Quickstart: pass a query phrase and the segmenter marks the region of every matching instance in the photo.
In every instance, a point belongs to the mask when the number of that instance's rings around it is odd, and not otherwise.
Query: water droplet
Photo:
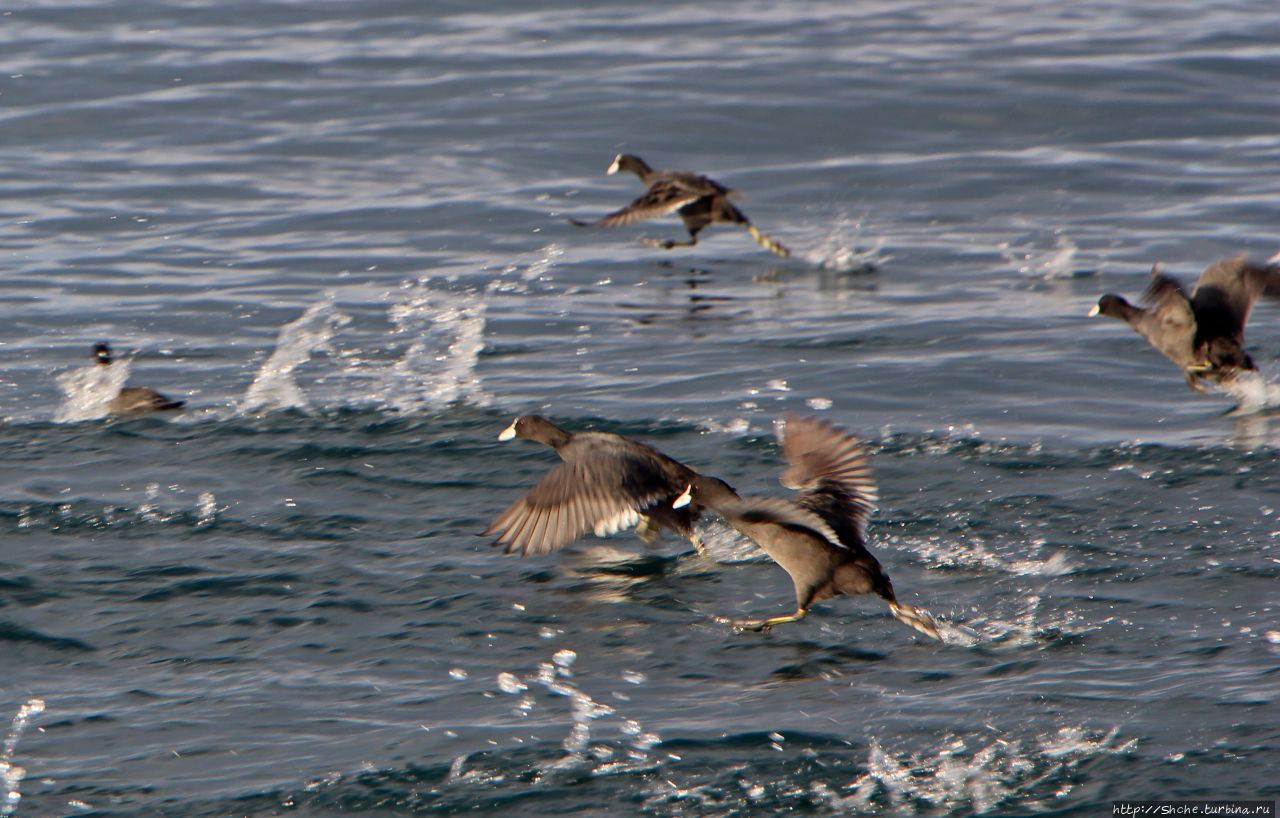
[[[515,674],[508,672],[503,672],[498,674],[497,681],[502,692],[510,694],[514,694],[526,691],[527,687]]]
[[[569,668],[575,663],[577,656],[575,651],[568,649],[563,649],[553,654],[553,661],[558,668]]]

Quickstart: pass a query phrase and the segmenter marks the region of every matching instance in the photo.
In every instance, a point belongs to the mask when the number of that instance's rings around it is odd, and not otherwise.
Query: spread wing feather
[[[602,535],[629,528],[638,522],[642,511],[666,498],[661,486],[653,485],[642,488],[624,484],[625,469],[603,467],[588,460],[562,462],[554,467],[526,494],[514,502],[493,521],[483,534],[495,537],[495,545],[503,545],[508,553],[543,554],[559,549],[589,531]]]
[[[845,429],[818,418],[788,416],[779,431],[780,442],[789,465],[779,478],[783,485],[798,490],[797,501],[808,510],[818,515],[833,528],[843,533],[851,529],[861,545],[865,537],[866,524],[878,498],[878,491],[867,451],[859,439]]]
[[[602,227],[613,227],[627,225],[640,221],[655,218],[672,213],[701,198],[705,194],[690,190],[672,181],[661,181],[656,183],[644,194],[623,208],[601,218],[596,224]]]

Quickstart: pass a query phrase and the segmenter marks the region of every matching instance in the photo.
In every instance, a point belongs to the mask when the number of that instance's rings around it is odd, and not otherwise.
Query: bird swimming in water
[[[1142,297],[1142,306],[1135,306],[1117,294],[1104,294],[1089,313],[1090,317],[1104,315],[1123,320],[1183,371],[1189,387],[1198,392],[1207,392],[1206,384],[1223,384],[1235,380],[1242,372],[1257,371],[1256,365],[1244,348],[1244,329],[1255,301],[1261,296],[1280,297],[1280,268],[1274,260],[1265,264],[1250,262],[1243,255],[1217,261],[1202,272],[1191,294],[1175,279],[1165,274],[1158,265],[1153,267],[1151,280]]]
[[[561,548],[590,530],[601,537],[632,526],[644,541],[653,544],[664,527],[687,538],[701,554],[705,549],[693,527],[702,509],[697,504],[676,510],[671,503],[698,473],[654,448],[630,438],[607,432],[567,432],[539,415],[518,416],[498,437],[502,441],[520,438],[547,444],[558,453],[562,462],[551,469],[528,493],[518,499],[493,521],[483,534],[496,537],[494,545],[503,545],[507,553],[542,554]]]
[[[788,465],[779,478],[783,485],[798,491],[794,498],[743,497],[720,478],[698,475],[675,501],[676,507],[694,501],[722,516],[729,525],[755,542],[792,577],[796,598],[796,612],[755,620],[723,620],[738,629],[763,630],[803,618],[815,602],[839,595],[875,594],[887,602],[892,616],[927,636],[942,640],[936,620],[924,609],[898,601],[889,577],[866,547],[866,524],[878,496],[867,453],[858,439],[846,430],[817,418],[789,416],[778,434]]]
[[[153,412],[177,410],[185,406],[185,401],[171,399],[147,387],[125,386],[107,404],[107,411],[113,415],[139,415]],[[113,361],[110,346],[105,342],[99,342],[93,347],[94,358],[98,366],[110,367]]]
[[[581,226],[615,227],[661,216],[674,212],[679,214],[689,234],[688,241],[645,239],[645,244],[665,249],[696,245],[699,232],[709,225],[718,223],[743,225],[760,246],[782,257],[790,257],[790,251],[780,243],[758,230],[740,210],[729,201],[734,191],[705,176],[682,170],[655,170],[636,155],[619,153],[606,171],[610,176],[621,170],[635,173],[649,189],[644,194],[623,208],[590,223],[570,218],[571,223]]]

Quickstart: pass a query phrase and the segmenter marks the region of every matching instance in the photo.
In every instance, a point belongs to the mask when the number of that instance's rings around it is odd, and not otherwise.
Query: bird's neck
[[[551,426],[540,435],[543,443],[558,451],[569,443],[571,439],[571,435],[567,432],[555,426]]]

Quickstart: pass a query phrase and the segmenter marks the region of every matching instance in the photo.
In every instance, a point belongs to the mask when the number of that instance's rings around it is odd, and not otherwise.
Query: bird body
[[[607,170],[609,176],[623,169],[636,174],[649,190],[623,208],[592,222],[570,219],[572,223],[581,226],[615,227],[678,212],[689,234],[689,241],[647,240],[650,245],[665,249],[696,245],[699,232],[709,225],[719,223],[743,225],[759,245],[783,257],[790,256],[790,251],[780,243],[759,231],[730,200],[736,192],[705,176],[682,170],[655,170],[638,157],[631,154],[619,154]]]
[[[1190,388],[1203,393],[1207,384],[1221,384],[1235,379],[1241,372],[1256,371],[1256,365],[1244,347],[1244,329],[1254,304],[1260,296],[1280,297],[1280,268],[1273,264],[1261,265],[1237,256],[1217,261],[1204,270],[1190,295],[1177,280],[1163,273],[1158,264],[1152,271],[1152,279],[1143,296],[1143,306],[1135,306],[1117,294],[1104,294],[1090,312],[1090,316],[1105,315],[1126,321],[1154,347],[1183,370]]]
[[[697,472],[640,441],[607,432],[567,432],[541,416],[520,416],[498,436],[500,440],[523,438],[544,443],[554,449],[563,461],[551,469],[532,489],[502,512],[484,532],[510,553],[541,554],[556,550],[590,531],[602,536],[635,526],[639,535],[649,543],[656,540],[662,527],[670,529],[689,539],[700,552],[703,546],[692,527],[701,510],[697,507],[677,510],[671,506],[674,499]]]
[[[695,500],[723,517],[730,526],[752,540],[788,573],[793,581],[797,607],[795,613],[758,620],[731,621],[737,628],[761,630],[803,618],[813,603],[839,595],[874,594],[886,600],[894,617],[928,636],[941,639],[936,623],[928,612],[898,601],[889,578],[865,544],[865,525],[878,497],[866,453],[856,437],[841,428],[814,418],[788,417],[781,435],[783,450],[790,464],[781,477],[783,484],[800,489],[794,498],[743,498],[723,480],[700,474],[676,501],[676,505]]]
[[[109,413],[115,415],[136,415],[159,411],[177,410],[186,405],[184,400],[173,400],[154,390],[146,387],[124,387],[119,392],[107,405]]]
[[[121,416],[138,415],[161,411],[170,411],[182,408],[186,402],[182,400],[173,400],[148,387],[125,386],[106,404],[108,413]],[[103,341],[94,346],[94,358],[99,366],[112,366],[112,354],[109,345]]]

